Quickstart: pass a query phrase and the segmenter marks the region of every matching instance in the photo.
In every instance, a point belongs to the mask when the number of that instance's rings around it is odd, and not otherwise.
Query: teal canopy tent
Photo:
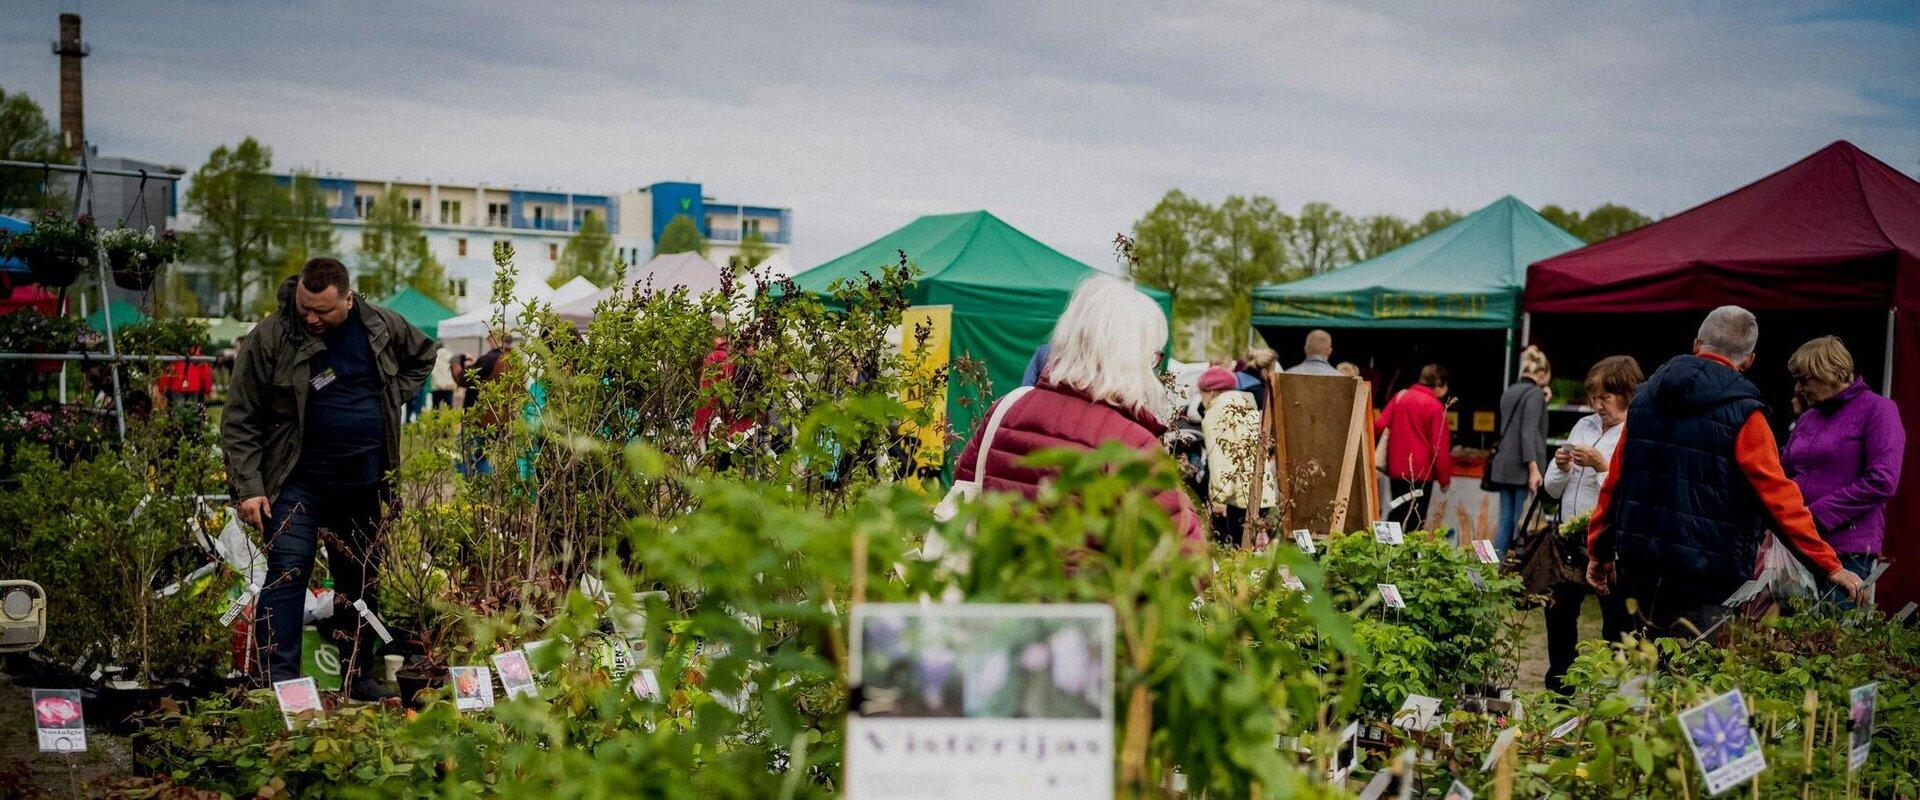
[[[1099,271],[1038,241],[986,211],[924,216],[858,249],[794,276],[794,281],[804,292],[823,294],[836,282],[896,265],[901,251],[920,272],[909,298],[915,306],[952,306],[951,357],[969,355],[984,362],[996,396],[1016,388],[1034,351],[1049,339],[1054,325],[1080,281]],[[955,393],[949,393],[948,412],[956,433],[964,438],[971,430],[977,408],[961,406]],[[1165,293],[1143,289],[1167,311],[1170,303]]]
[[[386,299],[379,304],[398,313],[405,319],[430,337],[438,338],[439,325],[441,321],[455,316],[455,312],[409,285]]]

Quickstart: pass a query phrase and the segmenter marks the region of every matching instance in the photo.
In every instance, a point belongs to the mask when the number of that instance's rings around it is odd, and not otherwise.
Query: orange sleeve
[[[1824,578],[1842,567],[1832,548],[1819,534],[1798,486],[1785,476],[1779,460],[1777,443],[1763,413],[1756,410],[1743,425],[1736,438],[1735,459],[1781,534],[1780,540],[1805,562],[1812,566],[1819,577]]]
[[[1609,468],[1590,517],[1587,539],[1590,557],[1595,561],[1610,562],[1614,559],[1612,532],[1608,527],[1607,515],[1611,497],[1621,472],[1622,456],[1626,449],[1627,432],[1623,425],[1618,442],[1609,460]]]
[[[1376,415],[1372,427],[1376,437],[1388,428],[1388,423],[1395,411],[1398,399],[1397,394],[1389,400],[1380,413]]]

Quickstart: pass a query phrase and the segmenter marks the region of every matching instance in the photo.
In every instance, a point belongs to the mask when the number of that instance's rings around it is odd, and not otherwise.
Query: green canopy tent
[[[128,326],[150,321],[151,317],[134,304],[124,300],[112,300],[110,308],[112,323],[116,331]],[[85,317],[86,324],[93,330],[104,334],[106,327],[106,309],[96,309]]]
[[[1081,280],[1099,271],[1036,240],[986,211],[924,216],[856,250],[796,275],[794,281],[803,292],[823,294],[836,282],[896,265],[901,251],[921,271],[909,297],[915,306],[952,306],[951,356],[969,355],[984,362],[996,396],[1016,388],[1034,351],[1050,338],[1054,324]],[[954,429],[963,439],[972,429],[978,407],[963,407],[952,393],[948,399],[948,414]],[[1167,311],[1170,302],[1164,293],[1143,288]]]
[[[1455,375],[1451,385],[1469,408],[1493,408],[1511,373],[1514,335],[1519,319],[1519,300],[1528,264],[1583,246],[1582,241],[1551,223],[1513,196],[1506,196],[1448,226],[1385,254],[1319,275],[1287,283],[1256,287],[1252,299],[1253,325],[1282,350],[1284,362],[1299,358],[1285,346],[1299,341],[1307,329],[1323,328],[1335,331],[1335,360],[1356,360],[1356,354],[1372,362],[1378,398],[1413,381],[1422,363],[1441,363]],[[1475,362],[1473,353],[1505,352],[1497,385],[1490,367],[1493,354]]]
[[[456,316],[455,312],[414,288],[409,286],[381,301],[380,305],[395,311],[410,323],[429,336],[437,339],[440,321]]]

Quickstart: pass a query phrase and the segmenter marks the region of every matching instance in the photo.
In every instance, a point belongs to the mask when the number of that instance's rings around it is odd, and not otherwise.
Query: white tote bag
[[[960,503],[976,499],[983,491],[989,457],[995,437],[1005,416],[1017,401],[1031,391],[1032,387],[1024,386],[1012,391],[998,404],[982,432],[977,450],[973,480],[955,480],[946,495],[932,510],[936,522],[947,523],[957,516]],[[922,557],[928,560],[940,559],[945,553],[944,543],[936,529],[928,531],[921,550]]]

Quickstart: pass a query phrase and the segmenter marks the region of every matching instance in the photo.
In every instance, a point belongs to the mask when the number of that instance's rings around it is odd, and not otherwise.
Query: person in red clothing
[[[1636,616],[1637,626],[1649,636],[1694,636],[1708,630],[1729,611],[1720,604],[1754,574],[1759,547],[1768,527],[1780,532],[1780,541],[1815,574],[1823,576],[1851,596],[1859,596],[1862,578],[1844,569],[1835,553],[1818,532],[1797,486],[1785,476],[1758,389],[1741,374],[1752,364],[1758,337],[1758,322],[1746,309],[1726,305],[1711,312],[1700,327],[1692,353],[1668,361],[1636,392],[1588,527],[1588,581],[1599,593],[1623,592]]]
[[[713,432],[715,418],[722,418],[726,431],[720,438],[744,432],[752,427],[752,420],[730,412],[728,406],[732,405],[732,399],[716,391],[716,387],[735,389],[734,383],[737,367],[731,354],[730,341],[724,332],[727,321],[724,316],[716,314],[710,320],[718,333],[714,339],[713,348],[704,359],[699,386],[701,401],[695,412],[694,425],[696,435],[704,442]]]
[[[1422,367],[1418,383],[1394,395],[1374,423],[1374,434],[1387,433],[1387,457],[1385,463],[1378,465],[1389,477],[1391,497],[1401,502],[1389,511],[1388,519],[1400,522],[1405,530],[1418,530],[1425,521],[1435,483],[1444,488],[1450,486],[1453,468],[1445,399],[1448,392],[1449,372],[1437,363]]]
[[[212,391],[213,380],[211,364],[182,360],[169,365],[165,374],[157,381],[159,389],[164,393],[169,407],[204,406]],[[190,349],[190,356],[197,357],[201,355],[201,349],[196,346]]]
[[[1158,414],[1170,403],[1156,372],[1168,334],[1166,318],[1156,302],[1122,280],[1096,275],[1082,282],[1054,328],[1049,355],[1036,385],[1007,409],[987,454],[985,476],[975,472],[986,424],[977,427],[967,442],[954,471],[956,480],[978,481],[984,491],[1017,492],[1033,498],[1053,473],[1021,463],[1027,455],[1053,448],[1093,449],[1113,441],[1140,451],[1166,457],[1160,438],[1167,431]],[[1176,530],[1188,542],[1204,543],[1207,537],[1189,497],[1177,487],[1157,494],[1156,501],[1171,516]],[[980,419],[990,420],[1004,398],[995,402]]]

